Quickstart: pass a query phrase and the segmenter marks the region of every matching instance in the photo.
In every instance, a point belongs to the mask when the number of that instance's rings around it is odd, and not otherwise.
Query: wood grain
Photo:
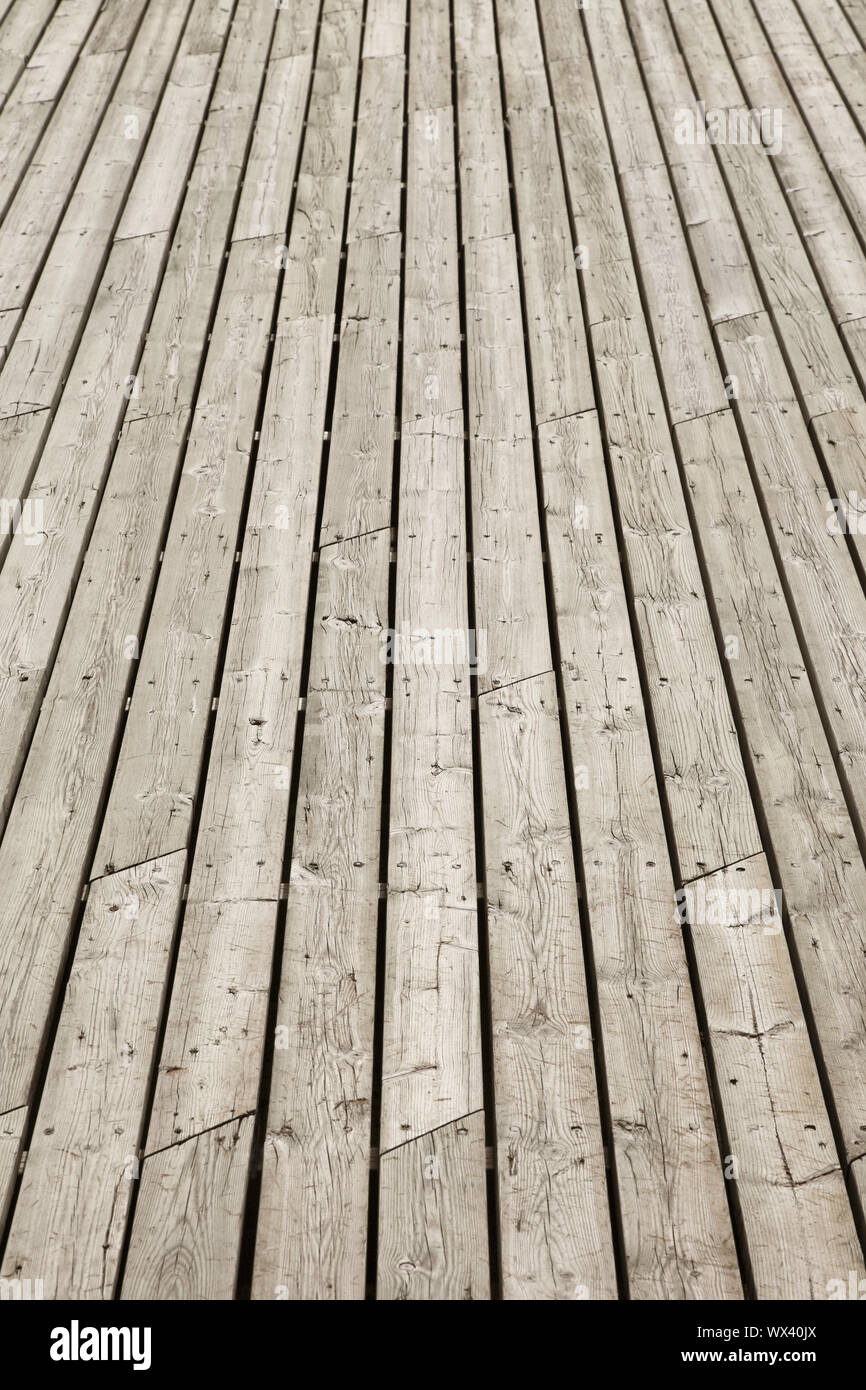
[[[53,1046],[2,1267],[5,1277],[41,1278],[46,1298],[111,1299],[115,1287],[127,1212],[138,1175],[141,1118],[146,1100],[162,1001],[166,986],[174,927],[184,879],[184,855],[179,853],[97,882],[89,895]],[[54,1201],[45,1203],[46,1188],[54,1193]]]

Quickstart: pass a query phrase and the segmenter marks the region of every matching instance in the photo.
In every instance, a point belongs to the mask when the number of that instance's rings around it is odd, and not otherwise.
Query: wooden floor
[[[866,1289],[866,435],[866,0],[0,0],[0,1200],[3,1296],[96,1299],[827,1299]]]

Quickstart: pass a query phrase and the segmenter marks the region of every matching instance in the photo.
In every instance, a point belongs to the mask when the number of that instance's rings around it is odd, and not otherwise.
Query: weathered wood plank
[[[562,752],[555,676],[551,673],[484,696],[479,702],[491,998],[503,1296],[511,1300],[615,1298],[617,1291],[588,997],[579,927],[579,908]]]
[[[856,32],[861,42],[866,46],[866,0],[837,0],[852,27]]]
[[[675,913],[675,892],[617,542],[598,423],[593,413],[541,427],[539,443],[568,732],[580,833],[581,851],[614,1147],[612,1162],[618,1192],[630,1296],[634,1298],[738,1298],[741,1288],[685,953]]]
[[[743,44],[742,54],[735,52],[735,69],[750,106],[773,111],[773,122],[779,122],[779,136],[772,144],[772,164],[828,296],[836,323],[863,316],[866,311],[866,258],[854,230],[866,209],[857,192],[866,171],[866,150],[862,150],[862,141],[830,78],[809,42],[808,34],[794,6],[756,3],[757,14],[732,8],[727,0],[721,0],[713,9],[723,35],[735,24]],[[829,173],[820,154],[830,125],[834,142],[846,131],[844,158],[848,175],[833,182],[830,173],[841,173],[831,160]],[[796,103],[805,99],[807,103],[805,124]],[[796,77],[805,70],[806,91],[801,91]]]
[[[121,1294],[121,1299],[174,1300],[229,1300],[234,1298],[238,1255],[237,1242],[219,1239],[222,1226],[234,1233],[243,1213],[252,1140],[253,1117],[246,1116],[143,1159],[138,1198]]]
[[[645,295],[648,324],[654,339],[668,415],[672,423],[725,408],[728,404],[688,251],[635,54],[632,49],[621,6],[617,3],[600,3],[586,20],[594,61],[612,76],[603,86],[602,97],[626,214],[634,241],[635,265]]]
[[[360,238],[348,243],[346,279],[340,335],[340,360],[332,422],[328,472],[320,536],[323,545],[387,527],[390,523],[395,426],[401,266],[401,238],[398,233]]]
[[[468,376],[468,411],[472,476],[473,567],[477,613],[487,635],[487,669],[479,674],[479,689],[487,690],[552,669],[548,632],[529,403],[515,242],[512,233],[505,236],[469,241],[465,249],[466,321]],[[467,114],[460,110],[461,130]]]
[[[254,0],[241,0],[222,58],[208,113],[143,354],[136,371],[137,391],[128,402],[126,420],[190,409],[197,389],[201,360],[206,348],[212,308],[233,224],[236,196],[244,175],[244,159],[262,82],[261,62],[272,27]]]
[[[509,1],[496,5],[505,84],[505,113],[513,167],[532,380],[536,422],[541,423],[593,407],[594,400],[568,212],[537,22],[525,6]]]
[[[27,683],[4,681],[0,699],[10,702],[15,715],[5,731],[12,750],[0,803],[5,819],[9,785],[17,776],[81,559],[129,395],[140,392],[140,380],[132,373],[140,358],[146,328],[162,274],[168,234],[184,195],[192,142],[216,72],[218,55],[192,56],[180,53],[161,114],[149,149],[180,151],[181,158],[169,179],[160,153],[154,163],[163,182],[158,219],[148,195],[136,203],[137,180],[132,189],[133,210],[127,206],[127,237],[114,244],[48,439],[40,456],[42,434],[37,425],[19,438],[6,481],[10,497],[28,498],[28,505],[45,511],[45,545],[13,546],[9,570],[0,583],[0,603],[11,607],[6,626],[7,660],[16,671],[23,667],[31,673]],[[48,353],[40,358],[48,400],[54,394],[55,378],[64,365],[65,345],[55,342],[57,358]],[[29,599],[22,605],[20,581],[26,573]],[[152,189],[150,167],[142,170],[144,189]],[[154,228],[147,235],[134,235],[137,225]],[[154,356],[153,346],[144,353],[146,360]]]
[[[403,136],[405,64],[401,49],[399,57],[365,57],[362,66],[362,82],[357,122],[347,238],[349,243],[349,263],[347,267],[347,284],[352,280],[352,242],[360,238],[383,236],[400,230],[401,180]],[[371,31],[368,25],[364,35],[369,39]],[[401,36],[406,32],[400,23]],[[395,11],[405,8],[397,4]]]
[[[404,438],[401,471],[395,624],[392,654],[394,673],[383,1078],[380,1146],[383,1151],[482,1106],[470,697],[471,653],[465,560],[462,414],[419,422]]]
[[[380,1227],[378,1294],[379,1300],[408,1301],[453,1301],[490,1299],[489,1264],[485,1225],[484,1116],[478,1111],[431,1131],[383,1155],[380,1161]]]
[[[14,787],[30,738],[72,594],[126,402],[122,388],[124,369],[134,362],[142,342],[154,285],[158,280],[164,249],[158,238],[143,237],[118,243],[110,263],[103,292],[98,296],[89,320],[89,331],[76,358],[67,393],[44,446],[34,476],[29,475],[42,432],[40,415],[30,416],[29,450],[15,450],[9,496],[22,498],[26,507],[43,518],[38,539],[21,531],[12,536],[0,580],[0,711],[0,740],[4,747],[0,817],[5,821]]]
[[[73,67],[100,6],[100,0],[68,0],[56,8],[38,44],[30,57],[10,98],[4,103],[0,92],[0,213],[5,209],[21,175],[25,169]],[[4,50],[5,25],[0,33],[0,56]],[[4,57],[0,57],[0,73]]]
[[[151,853],[153,843],[185,844],[189,829],[209,716],[226,601],[237,545],[247,463],[252,446],[271,324],[272,306],[283,258],[283,235],[233,242],[219,312],[208,353],[182,480],[175,505],[149,629],[156,636],[142,651],[142,662],[94,864],[94,873],[105,872],[104,865],[135,862]],[[346,9],[324,35],[324,55],[343,60],[353,32],[358,43],[359,17]],[[343,170],[343,197],[351,108],[340,105],[342,140],[334,129],[333,158]],[[302,227],[321,205],[314,183],[296,209]],[[292,284],[291,264],[298,251],[293,227],[283,298]],[[257,508],[267,505],[272,524],[282,518],[265,493],[258,493]],[[164,719],[177,726],[177,738],[166,748],[162,732]],[[329,92],[332,70],[325,65],[313,82]],[[301,173],[317,162],[317,151],[304,145]],[[258,537],[253,526],[247,532],[253,555]],[[314,325],[310,339],[314,344],[323,325]],[[244,580],[255,587],[255,568]],[[285,411],[286,402],[278,393],[275,403]],[[317,471],[306,487],[315,490]],[[274,425],[266,420],[262,434]]]
[[[255,1107],[264,1045],[264,1029],[280,883],[267,878],[255,888],[249,885],[253,870],[249,854],[234,854],[217,874],[198,850],[191,877],[187,910],[147,1143],[148,1152],[188,1137]],[[331,638],[323,655],[321,703],[311,695],[311,727],[326,725],[323,751],[311,740],[312,768],[307,769],[321,799],[322,838],[309,846],[309,863],[328,851],[328,838],[335,833],[330,798],[341,757],[340,738],[357,737],[356,767],[359,771],[376,747],[376,721],[384,717],[384,675],[379,693],[370,683],[381,669],[379,631],[386,621],[387,534],[365,538],[324,558],[316,620]],[[355,623],[342,621],[344,612],[354,617],[365,640],[359,651],[345,648],[345,625],[352,636]],[[358,842],[356,858],[376,867],[377,847]],[[343,869],[347,851],[337,835],[332,852]],[[351,818],[353,783],[347,768],[344,794]],[[225,853],[233,848],[227,836],[220,843],[212,830],[209,841]],[[379,794],[374,764],[369,769],[371,796]],[[241,807],[228,824],[241,824]],[[314,795],[310,782],[303,789],[310,802]],[[309,871],[298,865],[303,887]],[[345,693],[345,712],[341,708],[340,693]]]
[[[837,75],[832,61],[825,62],[814,43],[798,6],[787,0],[752,0],[762,28],[762,48],[772,48],[796,98],[815,142],[830,171],[837,177],[840,198],[851,216],[861,224],[866,210],[866,146],[863,139],[863,121],[857,122],[840,92],[847,86],[847,70],[842,68]],[[729,19],[726,7],[729,0],[722,0],[717,10],[722,31],[726,30]],[[863,101],[862,88],[857,88],[855,100]],[[807,163],[800,174],[809,171]]]
[[[150,862],[94,884],[88,898],[15,1209],[2,1266],[4,1277],[41,1278],[46,1298],[111,1299],[115,1287],[126,1217],[138,1172],[140,1132],[183,881],[185,856],[179,854]]]
[[[682,907],[690,923],[730,1151],[726,1158],[726,1177],[735,1181],[757,1299],[826,1299],[831,1280],[852,1269],[862,1278],[864,1262],[794,976],[770,873],[763,855],[686,885]]]
[[[310,83],[312,54],[307,52],[281,58],[269,64],[261,103],[258,112],[252,146],[245,169],[241,198],[232,233],[232,240],[285,233],[288,226],[289,210],[302,133],[302,126]]]
[[[16,190],[13,182],[4,185],[2,207],[5,215],[0,231],[2,303],[15,315],[14,325],[17,329],[37,272],[60,218],[94,127],[105,107],[122,62],[122,54],[91,54],[80,59]]]
[[[94,861],[93,874],[107,873],[186,845],[209,718],[228,591],[233,569],[278,275],[280,236],[233,243],[198,399],[129,713]]]
[[[82,101],[92,120],[90,131],[80,116],[71,126],[83,144],[78,158],[60,157],[52,167],[49,185],[23,183],[0,233],[0,298],[5,308],[17,309],[20,326],[0,372],[0,414],[10,414],[39,405],[53,405],[103,267],[113,232],[150,129],[183,29],[187,9],[162,0],[152,0],[125,63],[123,53],[90,54],[82,63],[99,65],[104,97],[94,103],[88,93]],[[80,157],[87,154],[79,173]]]
[[[55,7],[55,0],[19,0],[5,16],[0,34],[0,105],[5,102],[18,77],[37,45],[44,28],[50,20]]]
[[[605,151],[606,145],[591,68],[586,54],[567,66],[551,65],[554,94],[564,137],[565,169],[574,214],[576,243],[587,247],[591,268],[584,281],[601,405],[662,766],[681,872],[687,879],[749,856],[761,848],[733,719],[724,684],[709,611],[637,285],[636,272],[622,238],[623,222],[613,167],[596,157],[588,196],[582,192],[587,179],[586,151]],[[617,47],[605,28],[610,18],[607,7],[597,7],[585,17],[601,52],[612,54]],[[560,0],[543,0],[544,17]],[[628,132],[618,134],[628,155]]]
[[[862,401],[860,390],[807,254],[794,217],[772,167],[772,160],[760,145],[739,139],[715,144],[715,150],[727,180],[730,196],[752,255],[757,276],[809,418]],[[694,5],[673,0],[668,9],[674,23],[676,40],[688,63],[697,92],[708,107],[745,112],[749,106],[706,3]]]
[[[10,1199],[22,1156],[22,1143],[27,1117],[27,1107],[23,1106],[0,1115],[0,1219],[5,1223]]]
[[[2,849],[27,899],[38,962],[35,972],[48,999],[93,847],[93,833],[135,666],[166,521],[187,434],[197,363],[194,355],[204,350],[209,315],[229,231],[234,187],[241,174],[235,151],[244,149],[260,77],[251,89],[235,59],[250,43],[250,29],[240,26],[228,52],[233,56],[221,76],[218,90],[232,121],[213,113],[220,142],[209,143],[197,166],[169,262],[170,273],[159,299],[156,320],[167,326],[165,338],[152,334],[145,352],[138,404],[144,412],[124,428],[98,513]],[[4,1086],[27,1093],[40,1035],[29,1028],[25,1010],[20,1033],[9,1027]],[[26,667],[27,681],[14,680],[18,723],[37,717],[37,693],[47,668]],[[13,972],[20,931],[19,907],[13,895],[2,927],[4,970]],[[44,769],[68,768],[68,780],[60,788]],[[128,258],[142,242],[118,242],[118,255]],[[14,989],[7,972],[8,999],[27,986],[27,969]],[[53,606],[42,614],[49,626],[61,616]],[[73,493],[72,497],[92,508],[93,496]],[[12,756],[20,761],[27,749],[16,742]],[[40,429],[40,415],[20,417]],[[73,414],[70,424],[73,440],[80,425]],[[179,408],[162,414],[157,407],[172,404]],[[73,469],[71,483],[80,486],[77,470]],[[97,319],[95,344],[102,342]],[[179,327],[184,324],[181,353]]]
[[[482,1118],[479,1114],[481,1142],[470,1147],[456,1173],[458,1186],[433,1210],[430,1202],[440,1181],[455,1182],[455,1175],[438,1173],[435,1156],[423,1180],[429,1201],[415,1215],[415,1234],[429,1250],[468,1253],[465,1276],[436,1258],[425,1293],[414,1276],[400,1284],[387,1254],[408,1237],[404,1213],[419,1180],[413,1163],[445,1141],[444,1125],[483,1107],[470,675],[484,664],[486,653],[469,626],[464,418],[462,401],[454,119],[449,88],[428,74],[451,68],[447,4],[430,5],[424,29],[412,14],[409,83],[409,129],[403,379],[394,625],[388,656],[393,667],[393,694],[380,1154],[379,1298],[465,1297],[456,1279],[471,1279],[477,1297],[488,1297],[486,1265],[487,1220]],[[422,109],[424,92],[446,105]],[[413,1158],[400,1147],[412,1138]]]
[[[10,887],[0,914],[0,956],[5,1002],[1,1095],[28,1096],[71,923],[87,871],[95,821],[133,667],[148,584],[141,581],[156,566],[165,493],[170,486],[185,433],[184,416],[137,423],[125,437],[123,470],[108,487],[101,524],[95,533],[70,616],[67,637],[60,650],[12,808],[0,853]]]
[[[390,537],[386,531],[326,547],[321,553],[296,815],[262,1186],[253,1296],[267,1299],[275,1286],[286,1286],[290,1299],[361,1299],[365,1293],[380,838],[385,716],[387,611]]]
[[[324,16],[310,108],[328,131],[328,143],[305,140],[259,448],[240,554],[240,565],[180,949],[147,1145],[149,1151],[173,1144],[257,1106],[291,787],[325,415],[333,335],[336,281],[342,235],[342,209],[346,196],[352,113],[350,85],[355,83],[361,31],[361,5]],[[240,1242],[242,1207],[232,1209],[201,1214],[185,1233],[182,1207],[174,1214],[179,1242],[187,1238],[193,1247],[214,1250],[219,1267],[233,1268]],[[365,568],[337,550],[328,552],[334,568],[321,567],[334,586],[321,585],[322,621],[333,638],[357,631],[338,620]],[[317,294],[302,307],[322,310],[321,314],[295,313],[311,225],[315,228],[321,283],[332,287],[331,301]],[[264,1297],[282,1297],[282,1269],[266,1283]],[[329,701],[334,693],[324,692],[322,720],[331,737]],[[387,585],[387,532],[378,551]],[[356,630],[373,638],[373,624],[363,621]],[[235,241],[232,255],[249,242]],[[205,1162],[197,1152],[190,1164]]]
[[[764,315],[720,326],[719,335],[727,365],[739,382],[738,409],[779,553],[823,701],[826,719],[861,819],[866,815],[866,792],[861,781],[866,749],[866,603],[847,545],[844,528],[857,525],[857,508],[849,523],[847,496],[862,487],[858,453],[843,447],[833,448],[835,414],[820,437],[828,440],[828,454],[839,473],[834,480],[840,505],[834,509],[820,466],[796,404],[783,361]],[[863,553],[866,538],[852,531],[854,545]]]
[[[863,1076],[849,1061],[866,1043],[866,972],[862,918],[866,873],[827,739],[732,418],[728,412],[678,427],[684,465],[705,545],[705,555],[719,623],[729,653],[729,667],[752,756],[754,774],[777,863],[785,902],[847,1154],[862,1191],[861,1158],[866,1142],[861,1122],[866,1103]],[[794,540],[785,566],[790,581],[799,583],[798,616],[807,620],[812,607],[795,572],[816,577],[836,564],[831,554],[802,563],[800,541]],[[808,492],[805,484],[792,482],[787,489],[764,490],[770,500],[776,492],[789,511]],[[760,469],[762,478],[786,456],[769,438]],[[821,657],[820,680],[834,673],[833,637]],[[794,528],[781,512],[773,529],[781,542]],[[834,716],[843,705],[837,677],[832,680]],[[844,640],[854,655],[855,620]],[[846,612],[846,601],[840,597],[840,616]],[[805,530],[814,539],[818,526]]]

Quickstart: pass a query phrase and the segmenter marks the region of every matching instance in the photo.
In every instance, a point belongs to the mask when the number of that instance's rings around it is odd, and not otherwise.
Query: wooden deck
[[[0,0],[0,1202],[3,1278],[40,1281],[46,1299],[828,1299],[866,1270],[866,0]]]

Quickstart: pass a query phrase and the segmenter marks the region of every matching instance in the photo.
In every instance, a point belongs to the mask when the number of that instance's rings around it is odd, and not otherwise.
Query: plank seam
[[[256,1110],[249,1110],[231,1118],[206,1127],[182,1138],[171,1144],[149,1151],[141,1151],[141,1164],[161,1153],[176,1149],[214,1131],[238,1124],[244,1120],[256,1114]],[[128,1229],[131,1230],[132,1224],[131,1218],[128,1223]]]
[[[377,1150],[380,1160],[384,1157],[418,1142],[423,1139],[444,1129],[458,1124],[476,1115],[485,1114],[484,1106],[443,1122],[389,1148]]]

